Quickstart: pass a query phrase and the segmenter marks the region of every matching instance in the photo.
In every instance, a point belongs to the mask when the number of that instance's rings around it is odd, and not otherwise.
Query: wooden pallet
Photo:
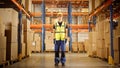
[[[119,64],[115,63],[115,66],[118,66],[115,68],[120,68],[120,64],[118,63]]]
[[[3,61],[1,65],[0,63],[0,68],[3,67],[4,68],[5,66],[9,66],[10,65],[9,61],[4,61],[4,63]]]
[[[102,59],[100,60],[107,61],[108,63],[108,59],[106,58],[102,58],[97,56],[97,58]]]
[[[41,51],[32,51],[32,53],[41,53]]]
[[[20,60],[16,59],[14,60],[10,60],[10,64],[13,64],[19,61]]]
[[[89,57],[94,58],[99,58],[95,55],[89,55]]]
[[[45,53],[54,53],[56,51],[45,51]]]
[[[79,53],[79,51],[71,51],[74,53]]]
[[[80,53],[88,53],[85,51],[77,51]]]

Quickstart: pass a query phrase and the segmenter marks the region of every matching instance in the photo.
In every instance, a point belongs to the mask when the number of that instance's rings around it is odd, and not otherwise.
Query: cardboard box
[[[27,31],[27,29],[30,29],[30,21],[28,19],[24,19],[22,20],[24,27],[23,25],[24,31]]]
[[[36,45],[38,45],[36,47],[36,51],[41,51],[41,47],[40,42],[39,40]]]
[[[6,48],[0,48],[0,64],[1,64],[6,61]]]
[[[89,33],[89,37],[88,35],[89,39],[88,37],[90,43],[94,42],[93,41],[93,35],[92,34],[94,33],[90,32]]]
[[[105,47],[109,47],[110,43],[110,33],[105,33]]]
[[[25,4],[26,10],[31,12],[32,10],[32,1],[30,0],[25,0]]]
[[[0,36],[4,36],[5,34],[5,26],[1,21],[0,23]]]
[[[113,45],[114,50],[120,50],[119,48],[119,44],[120,45],[118,41],[120,40],[117,38],[113,38],[113,43],[114,47]]]
[[[25,43],[22,43],[22,57],[25,57]]]
[[[69,51],[69,45],[70,44],[66,45],[66,51]]]
[[[31,48],[33,40],[33,34],[34,32],[30,30],[32,29],[27,29],[27,31],[24,31],[24,42],[26,46],[24,47],[26,47],[25,50],[25,56],[30,56],[31,54]]]
[[[72,51],[74,52],[77,52],[78,50],[78,48],[76,47],[72,47]]]
[[[18,38],[18,32],[16,31],[18,31],[16,27],[10,26],[12,28],[9,30],[5,30],[5,35],[7,38],[7,42],[17,42]]]
[[[95,8],[96,8],[101,5],[104,0],[95,0]]]
[[[78,42],[73,42],[72,45],[72,51],[78,51]]]
[[[77,33],[72,33],[72,42],[78,42],[77,37]]]
[[[11,8],[1,8],[0,11],[0,18],[6,26],[10,25],[17,27],[18,25],[18,12]],[[6,27],[5,27],[5,29],[9,29]]]
[[[32,46],[32,41],[28,41],[30,42],[26,43],[26,51],[25,49],[26,53],[26,56],[30,56],[31,54],[31,50],[30,46]]]
[[[6,54],[6,60],[17,60],[18,58],[18,43],[7,43]]]
[[[0,48],[6,48],[6,37],[4,36],[0,36]]]
[[[97,48],[105,48],[105,43],[104,39],[101,39],[97,40]]]
[[[91,0],[90,2],[89,0],[89,12],[92,12],[95,8],[95,0]]]
[[[46,48],[45,46],[46,49],[44,50],[48,51],[51,50],[49,51],[54,51],[54,44],[52,43],[53,44],[45,43]]]
[[[115,64],[119,64],[120,62],[120,51],[116,50],[114,50],[114,62]]]
[[[51,22],[50,21],[50,17],[46,17],[46,24],[50,24]]]
[[[110,54],[109,49],[108,47],[105,47],[105,53],[104,51],[105,55],[105,59],[109,59],[108,58]]]
[[[88,48],[89,44],[89,41],[87,40],[86,39],[84,43],[85,47],[85,51],[88,51],[89,47]]]
[[[83,42],[78,42],[78,47],[79,51],[85,51],[85,46]]]

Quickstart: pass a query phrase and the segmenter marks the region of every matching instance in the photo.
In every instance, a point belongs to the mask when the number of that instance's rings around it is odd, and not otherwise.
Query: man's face
[[[61,22],[63,17],[62,16],[58,16],[58,21],[60,21]]]

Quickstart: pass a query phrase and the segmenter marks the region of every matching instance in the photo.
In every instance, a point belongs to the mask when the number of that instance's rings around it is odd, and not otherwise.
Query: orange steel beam
[[[89,30],[87,29],[75,30],[73,28],[72,32],[76,33],[77,32],[89,32]],[[37,29],[33,30],[35,33],[38,33],[42,32],[42,29]],[[47,30],[45,31],[53,32],[53,30]]]
[[[68,1],[72,2],[76,2],[85,1],[90,1],[88,0],[45,0],[45,2],[52,2],[56,1],[61,2],[70,2]],[[32,0],[33,5],[34,4],[38,4],[42,3],[43,0]]]
[[[88,12],[72,12],[72,16],[83,16],[88,15]],[[38,17],[42,15],[42,13],[38,12],[32,12],[31,15],[35,17]],[[52,12],[54,13],[50,12],[46,12],[46,16],[51,16],[55,15],[56,17],[57,13],[58,12]],[[63,16],[67,16],[69,14],[67,12],[63,12]]]
[[[81,32],[89,32],[89,30],[87,29],[84,29],[80,30],[73,30],[71,31],[75,33],[78,32],[76,33]]]
[[[17,7],[25,13],[28,17],[29,19],[30,17],[30,16],[22,6],[18,3],[17,2],[16,0],[11,0]]]
[[[42,28],[42,24],[31,24],[30,27],[32,29],[38,29]]]
[[[51,24],[31,24],[30,27],[32,29],[41,29],[43,25],[46,29],[48,28],[51,29],[53,28],[53,25]],[[88,29],[89,25],[87,24],[78,24],[80,25],[75,24],[74,24],[67,25],[73,29]],[[91,28],[95,26],[93,25],[92,23],[90,26]]]
[[[43,31],[39,29],[40,30],[32,30],[36,33],[39,33]]]
[[[38,29],[42,28],[43,25],[45,28],[52,28],[54,26],[51,24],[31,24],[30,27],[32,29]]]
[[[89,15],[89,19],[91,19],[91,17],[95,15],[101,11],[103,9],[107,7],[111,4],[112,4],[112,0],[107,0],[103,5],[99,7],[93,12]]]
[[[70,24],[70,27],[73,29],[88,29],[89,27],[89,25],[87,24],[78,24],[80,25],[74,24]],[[90,26],[91,28],[95,26],[93,25],[92,23]]]

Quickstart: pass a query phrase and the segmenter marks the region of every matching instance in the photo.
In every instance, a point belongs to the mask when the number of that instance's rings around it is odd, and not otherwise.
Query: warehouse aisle
[[[66,66],[64,67],[62,67],[60,63],[59,66],[57,68],[73,68],[73,67],[78,68],[82,68],[80,67],[85,68],[114,68],[114,67],[108,64],[106,63],[108,62],[105,62],[97,58],[91,58],[86,56],[88,55],[84,54],[72,53],[68,53],[66,55],[67,59]],[[8,68],[56,68],[55,66],[54,65],[54,60],[53,62],[54,58],[54,53],[45,53],[41,54],[37,53],[38,54],[32,54],[31,57],[28,58],[23,60],[20,62],[19,62],[7,67]]]

